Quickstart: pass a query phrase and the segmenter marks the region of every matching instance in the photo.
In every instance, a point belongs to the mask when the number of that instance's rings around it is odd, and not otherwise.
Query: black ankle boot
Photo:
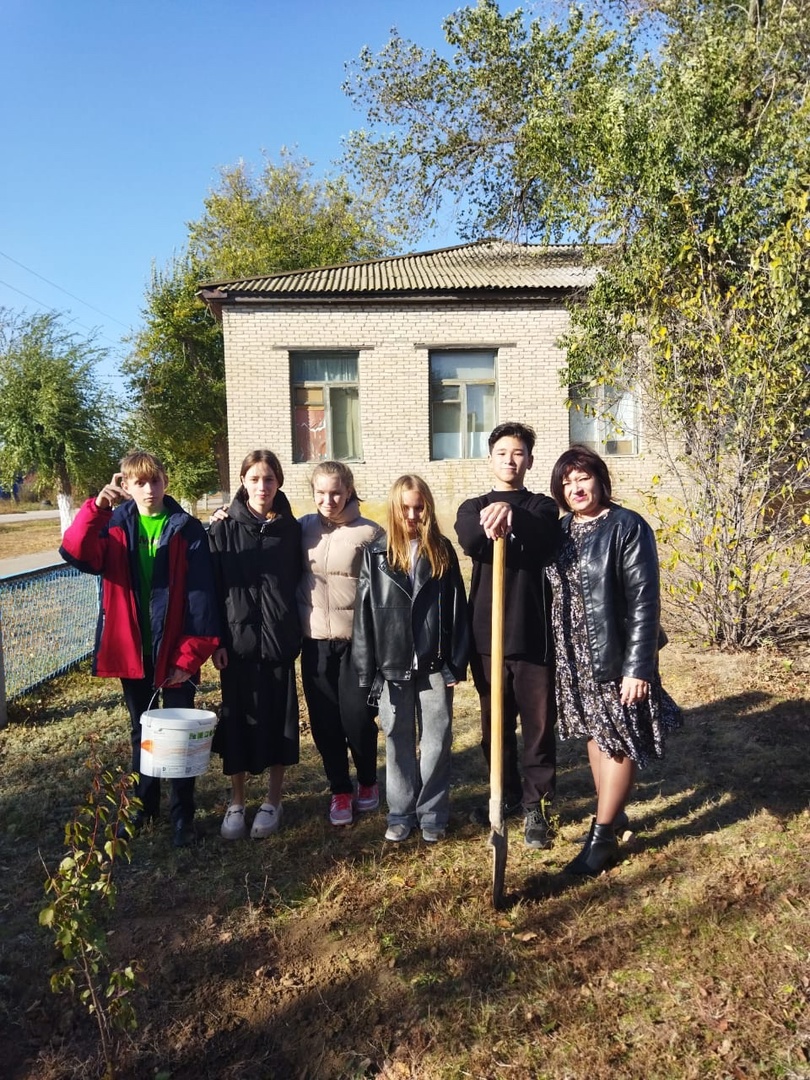
[[[583,845],[579,853],[564,869],[563,873],[586,874],[589,872],[587,868],[587,858],[590,850],[596,824],[596,818],[592,817],[588,833],[584,840]]]
[[[587,840],[577,857],[565,867],[564,873],[592,876],[596,876],[616,863],[619,849],[613,824],[597,824],[593,818],[590,832]]]

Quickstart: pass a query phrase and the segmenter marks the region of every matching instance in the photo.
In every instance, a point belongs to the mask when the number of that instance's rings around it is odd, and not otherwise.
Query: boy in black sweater
[[[533,465],[534,430],[520,423],[504,423],[495,428],[488,439],[489,458],[494,478],[492,490],[459,506],[455,527],[462,550],[474,561],[469,605],[472,635],[471,669],[481,705],[482,749],[489,763],[491,720],[491,623],[493,539],[506,537],[504,644],[504,792],[506,814],[523,810],[525,844],[538,849],[550,847],[553,841],[546,809],[556,786],[555,708],[549,595],[543,568],[555,557],[559,542],[558,510],[552,498],[528,491],[524,486],[525,474]],[[519,714],[523,739],[522,782],[518,768],[517,729]]]

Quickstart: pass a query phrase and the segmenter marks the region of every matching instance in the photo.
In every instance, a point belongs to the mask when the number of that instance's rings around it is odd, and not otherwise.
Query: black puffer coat
[[[660,630],[660,604],[658,559],[654,532],[639,514],[612,503],[605,521],[583,541],[579,562],[580,577],[594,678],[599,683],[614,681],[625,676],[651,681],[655,673],[658,650],[666,641]],[[570,532],[572,515],[568,514],[560,522],[565,533]]]
[[[270,521],[259,521],[250,511],[244,501],[236,498],[229,507],[227,519],[214,522],[208,531],[223,621],[223,643],[231,657],[246,661],[265,661],[276,664],[292,663],[300,650],[301,634],[296,599],[296,588],[301,575],[300,525],[288,512],[282,512]]]

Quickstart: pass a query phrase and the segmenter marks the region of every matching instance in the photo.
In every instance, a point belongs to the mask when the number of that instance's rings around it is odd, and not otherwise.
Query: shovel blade
[[[503,906],[505,872],[507,860],[507,852],[508,844],[506,827],[502,823],[498,826],[492,826],[488,842],[492,849],[492,905],[497,910]]]

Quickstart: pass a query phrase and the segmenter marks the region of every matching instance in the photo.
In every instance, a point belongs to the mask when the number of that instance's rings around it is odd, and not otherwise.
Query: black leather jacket
[[[352,660],[361,686],[374,687],[370,697],[378,697],[383,680],[406,681],[412,679],[415,655],[419,671],[441,671],[448,685],[466,678],[469,643],[466,595],[455,552],[446,540],[452,568],[439,579],[428,576],[431,568],[425,559],[418,560],[413,588],[407,574],[389,566],[386,554],[386,540],[384,536],[365,549],[359,577],[353,627]]]
[[[657,549],[653,530],[639,514],[612,503],[606,519],[584,542],[580,557],[579,568],[590,652],[595,680],[601,684],[627,676],[650,681],[655,673],[659,648],[665,641],[660,632],[660,599]],[[560,521],[565,534],[570,532],[572,515],[568,514]]]

